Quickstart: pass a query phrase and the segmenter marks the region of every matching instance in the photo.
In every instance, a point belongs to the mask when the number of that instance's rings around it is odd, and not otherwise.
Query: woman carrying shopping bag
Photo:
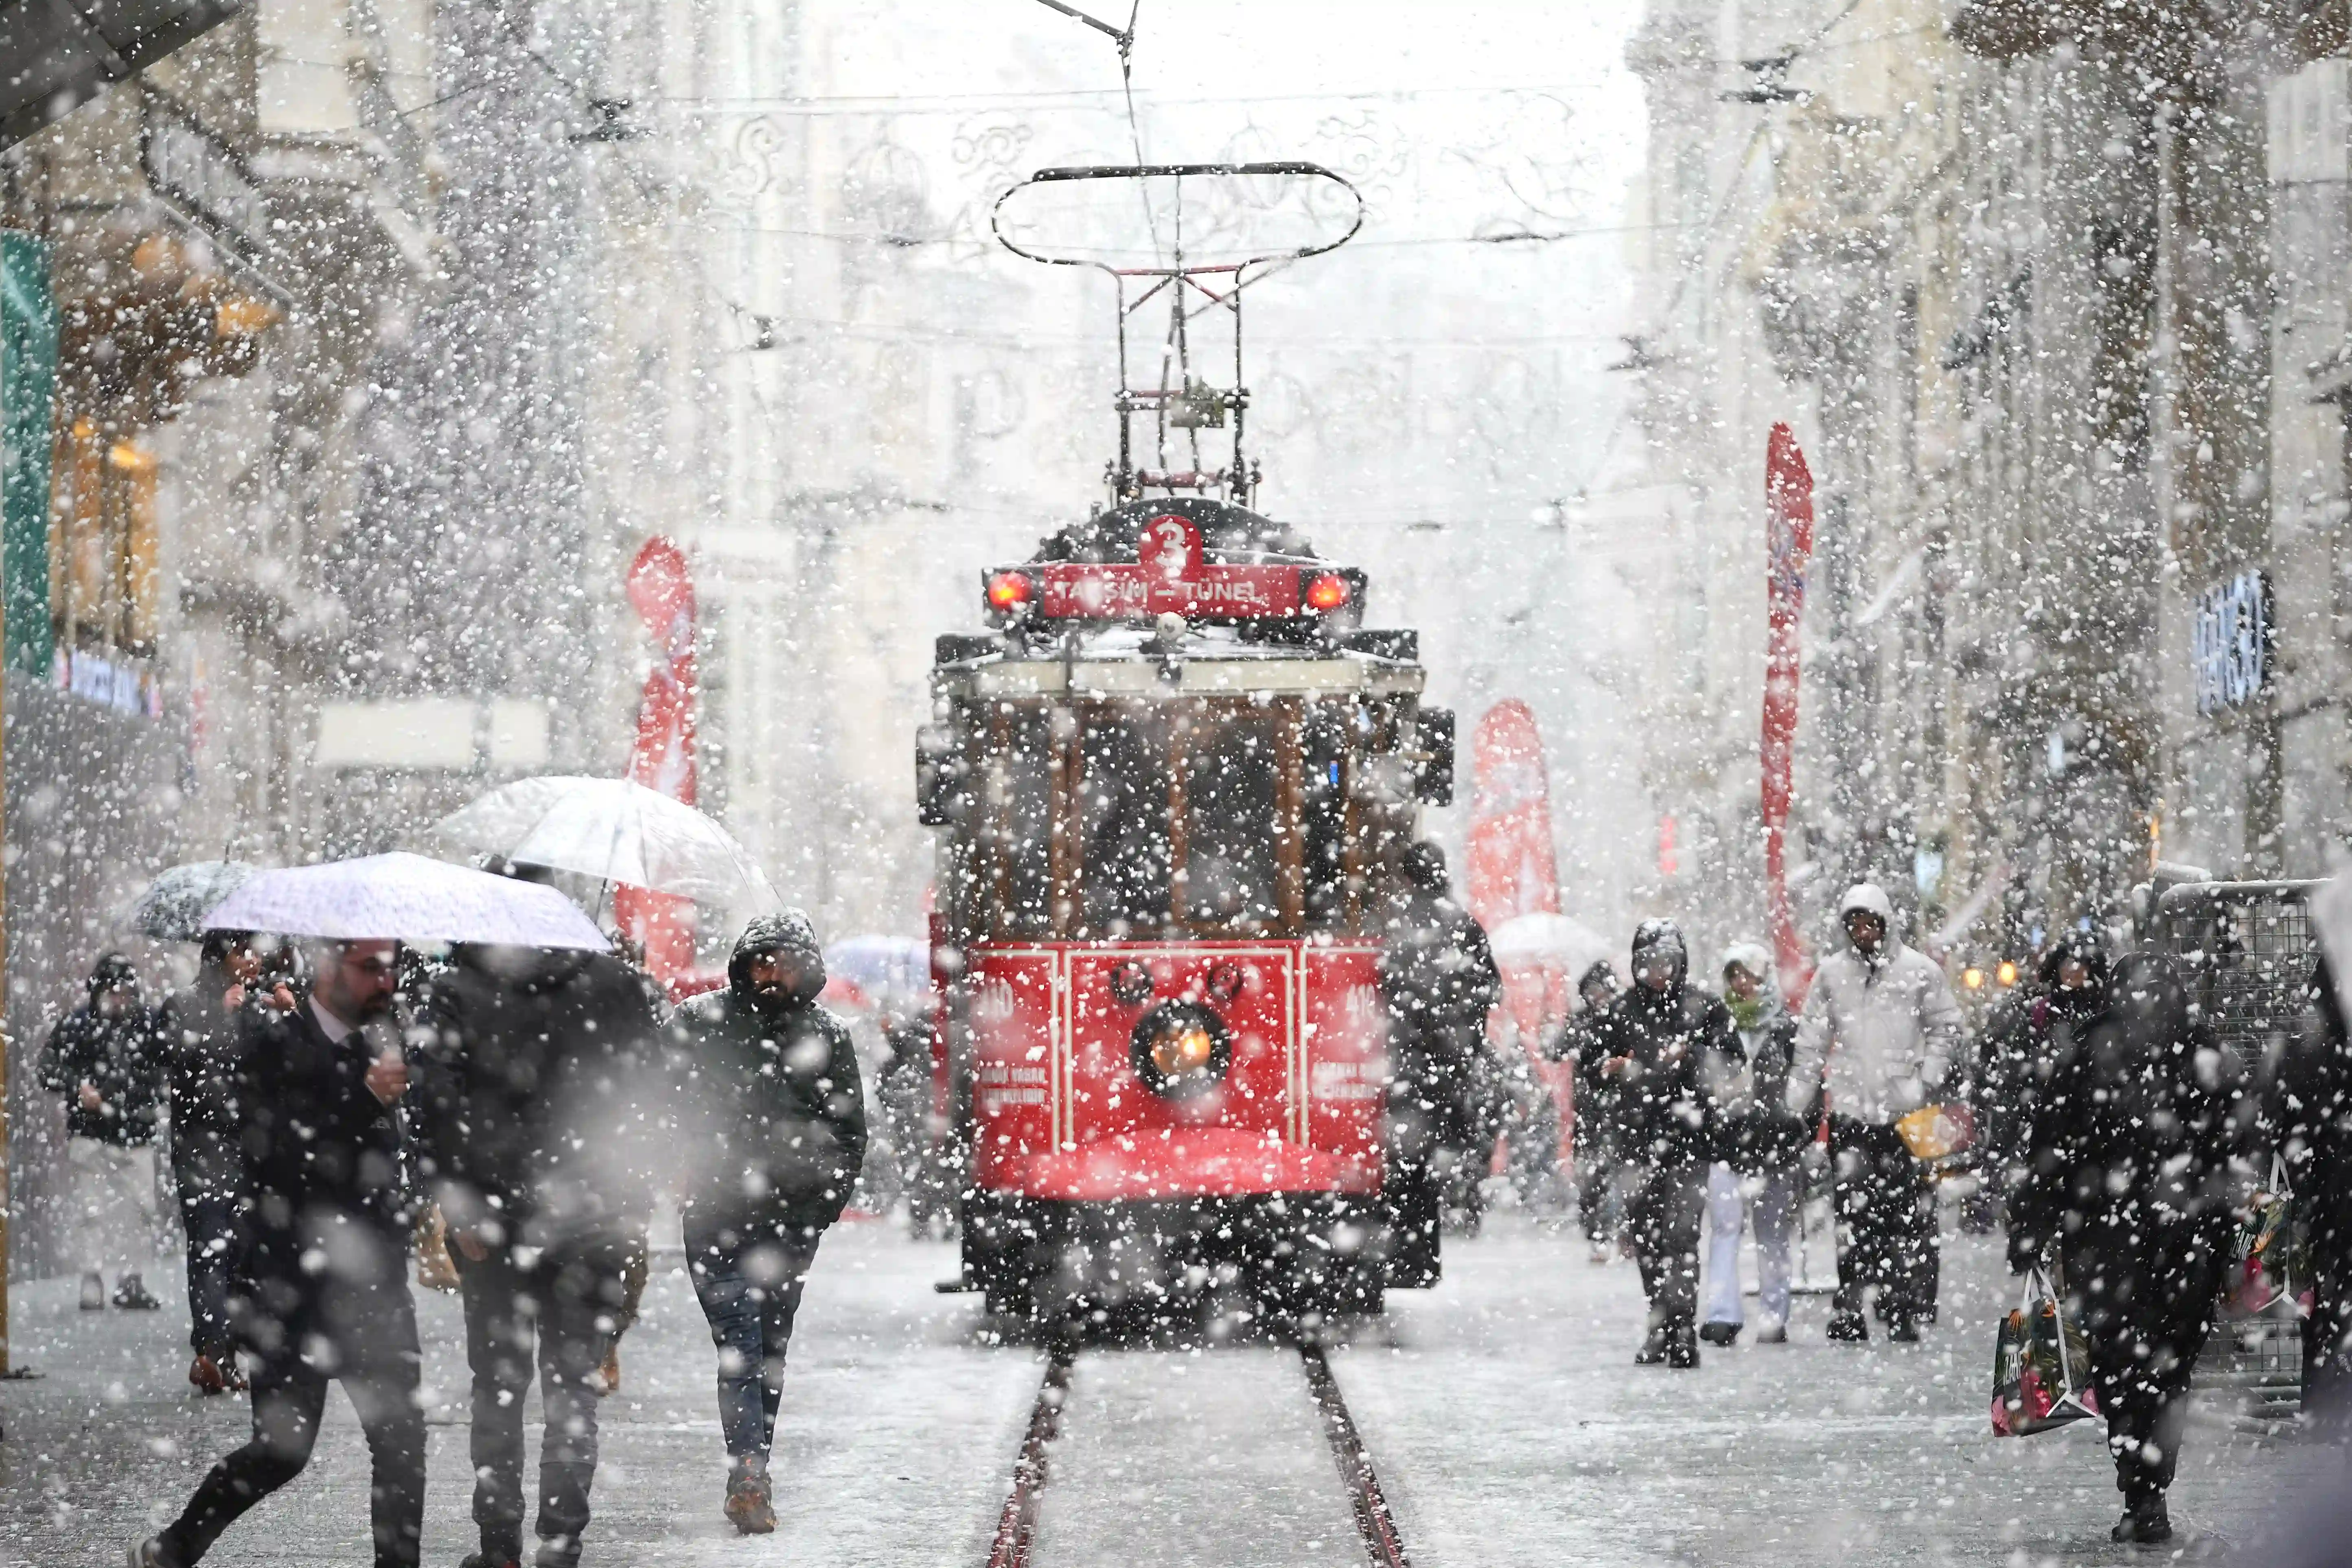
[[[2010,1264],[2021,1274],[2043,1265],[2053,1251],[2062,1263],[2065,1314],[2082,1324],[2098,1412],[2105,1416],[2126,1511],[2111,1535],[2119,1542],[2155,1543],[2171,1538],[2165,1496],[2175,1473],[2191,1373],[2213,1324],[2223,1270],[2231,1254],[2242,1153],[2251,1146],[2256,1107],[2238,1062],[2192,1014],[2185,988],[2169,959],[2144,954],[2123,958],[2109,973],[2095,954],[2065,967],[2053,989],[2052,1048],[2036,1078],[2026,1156],[2011,1204]]]

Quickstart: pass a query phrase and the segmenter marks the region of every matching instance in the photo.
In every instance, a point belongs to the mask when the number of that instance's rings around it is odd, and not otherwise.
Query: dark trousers
[[[1693,1326],[1696,1321],[1701,1226],[1706,1205],[1706,1169],[1698,1165],[1675,1165],[1648,1168],[1629,1204],[1627,1215],[1653,1326],[1673,1329]]]
[[[2313,1272],[2314,1307],[2303,1328],[2304,1405],[2306,1415],[2340,1437],[2352,1428],[2352,1210],[2326,1184],[2312,1184],[2319,1199],[2313,1215],[2309,1247]]]
[[[2164,1226],[2119,1217],[2107,1225],[2095,1222],[2063,1245],[2064,1288],[2089,1342],[2093,1373],[2121,1491],[2129,1505],[2163,1494],[2174,1478],[2193,1368],[2213,1327],[2218,1299],[2233,1237],[2228,1225]]]
[[[502,1249],[478,1262],[451,1248],[460,1279],[471,1383],[470,1454],[475,1478],[473,1510],[484,1555],[495,1563],[520,1558],[524,1519],[525,1398],[536,1367],[541,1391],[544,1417],[536,1528],[542,1563],[576,1562],[590,1518],[590,1495],[598,1453],[598,1398],[595,1376],[619,1330],[625,1303],[626,1246],[618,1242],[544,1258],[531,1269],[520,1268]]]
[[[188,1301],[191,1318],[190,1343],[194,1352],[225,1363],[235,1347],[229,1312],[236,1223],[234,1194],[224,1186],[181,1174],[177,1181],[184,1235]]]
[[[718,1395],[724,1440],[730,1458],[767,1457],[771,1450],[789,1342],[804,1283],[822,1235],[822,1227],[795,1226],[778,1215],[722,1214],[690,1205],[684,1213],[683,1232],[691,1279],[719,1351]]]
[[[162,1534],[165,1561],[184,1567],[199,1561],[228,1526],[264,1498],[293,1480],[306,1466],[314,1447],[331,1381],[339,1376],[359,1416],[372,1460],[371,1513],[375,1568],[415,1568],[418,1564],[425,1480],[425,1423],[418,1403],[419,1370],[414,1317],[404,1292],[399,1304],[400,1322],[375,1324],[386,1347],[395,1350],[404,1335],[405,1354],[376,1355],[333,1376],[287,1353],[264,1356],[251,1371],[253,1438],[213,1467],[177,1521]]]
[[[1832,1119],[1831,1140],[1837,1220],[1838,1284],[1832,1305],[1839,1313],[1860,1313],[1866,1288],[1878,1288],[1881,1310],[1890,1325],[1899,1326],[1915,1321],[1934,1308],[1937,1284],[1937,1243],[1934,1194],[1922,1168],[1892,1126],[1866,1123],[1842,1117]]]

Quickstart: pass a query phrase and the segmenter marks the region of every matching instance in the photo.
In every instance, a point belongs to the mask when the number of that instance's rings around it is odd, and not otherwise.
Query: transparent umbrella
[[[718,906],[772,912],[782,905],[765,874],[724,827],[695,808],[627,780],[558,775],[524,779],[495,789],[436,825],[436,832],[470,847],[494,852],[514,862],[577,873],[608,884],[634,886]]]
[[[254,931],[346,941],[451,942],[604,951],[610,943],[579,906],[554,888],[495,875],[412,854],[390,854],[256,873],[205,920],[205,929]]]
[[[237,862],[215,859],[175,866],[160,874],[119,917],[120,925],[162,941],[199,942],[205,931],[205,917],[256,873],[254,867]]]

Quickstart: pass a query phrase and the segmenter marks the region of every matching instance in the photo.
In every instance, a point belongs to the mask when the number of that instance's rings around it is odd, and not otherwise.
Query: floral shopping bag
[[[1996,1436],[2027,1435],[2101,1415],[2091,1377],[2087,1342],[2080,1325],[2068,1316],[2053,1272],[2038,1265],[2028,1271],[2021,1305],[2001,1320],[1997,1341],[1990,1420]]]

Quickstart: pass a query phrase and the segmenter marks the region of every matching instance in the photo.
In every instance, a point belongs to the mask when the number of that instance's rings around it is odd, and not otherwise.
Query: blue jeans
[[[821,1239],[822,1227],[790,1225],[780,1216],[737,1213],[722,1214],[688,1206],[682,1220],[690,1278],[719,1351],[718,1392],[722,1431],[730,1458],[766,1457],[771,1450],[789,1342],[805,1278]]]
[[[1710,1168],[1708,1189],[1707,1322],[1744,1323],[1738,1261],[1739,1241],[1750,1202],[1757,1241],[1760,1318],[1768,1327],[1786,1326],[1790,1305],[1790,1246],[1797,1212],[1796,1175],[1792,1170],[1779,1170],[1761,1176],[1743,1176],[1720,1162]]]

